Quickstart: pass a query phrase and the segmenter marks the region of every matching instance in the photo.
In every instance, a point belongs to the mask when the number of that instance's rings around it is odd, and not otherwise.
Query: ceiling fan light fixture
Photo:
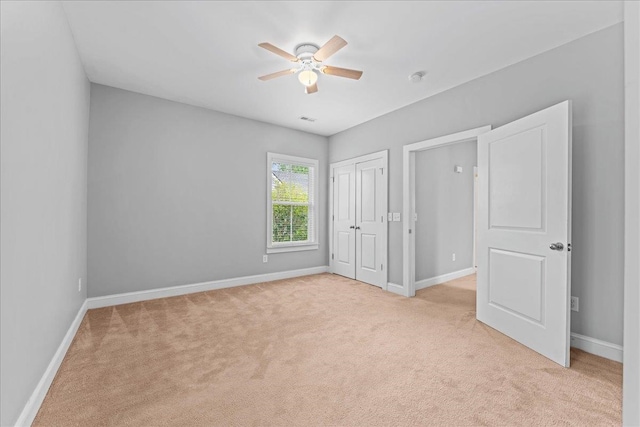
[[[356,80],[359,80],[363,73],[362,71],[324,65],[319,64],[347,45],[347,41],[336,35],[321,47],[311,43],[305,43],[298,45],[295,49],[295,56],[269,43],[260,43],[258,46],[271,52],[281,57],[297,64],[297,68],[292,68],[288,70],[284,70],[258,77],[259,80],[266,81],[289,74],[298,73],[298,79],[305,87],[305,94],[313,94],[318,92],[317,82],[319,73]]]
[[[305,86],[307,87],[312,86],[316,83],[318,79],[318,75],[312,70],[304,70],[299,73],[298,78],[301,83]]]

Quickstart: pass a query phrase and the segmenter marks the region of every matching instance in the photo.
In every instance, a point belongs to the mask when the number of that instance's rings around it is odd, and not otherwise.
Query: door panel
[[[361,182],[359,189],[361,190],[361,196],[359,200],[361,204],[360,215],[360,222],[368,222],[375,221],[376,209],[375,202],[376,204],[376,185],[375,181],[376,177],[376,167],[359,171]]]
[[[562,365],[569,366],[570,312],[569,308],[570,288],[570,253],[567,249],[571,240],[571,104],[566,101],[481,135],[478,140],[479,183],[478,214],[478,248],[477,319],[487,324]],[[552,250],[550,245],[561,242],[563,250]]]
[[[334,233],[333,244],[334,246],[332,254],[333,258],[333,272],[351,278],[355,278],[355,228],[355,164],[334,169]]]
[[[337,183],[338,181],[338,190],[336,194],[337,200],[337,219],[340,221],[353,221],[353,211],[354,203],[353,199],[354,195],[353,189],[354,181],[354,174],[350,171],[344,171],[338,172]]]
[[[363,233],[359,233],[360,235],[360,249],[359,253],[361,269],[365,269],[375,272],[376,270],[376,235],[367,234]]]
[[[356,234],[358,244],[356,262],[356,279],[368,283],[382,287],[385,275],[382,273],[383,265],[381,261],[384,249],[380,244],[381,240],[380,236],[384,233],[386,225],[385,221],[386,209],[381,192],[383,187],[382,183],[384,162],[381,158],[356,164]]]
[[[545,198],[544,190],[545,186],[544,155],[545,138],[542,129],[538,128],[523,132],[489,144],[489,193],[490,197],[489,208],[490,227],[515,228],[538,230],[542,229]]]
[[[538,323],[544,326],[543,318],[544,310],[543,304],[544,298],[544,269],[545,259],[539,256],[494,249],[490,249],[489,262],[489,303],[494,306]]]
[[[352,262],[351,255],[351,240],[353,240],[351,232],[339,232],[337,242],[337,258],[339,262],[344,264],[348,264]]]

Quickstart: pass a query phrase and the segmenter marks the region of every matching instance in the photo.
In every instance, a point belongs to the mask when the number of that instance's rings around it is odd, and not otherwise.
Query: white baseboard
[[[26,426],[30,426],[34,420],[62,362],[74,338],[87,310],[87,301],[85,300],[79,310],[48,366],[18,418],[15,425],[19,427]]]
[[[387,291],[403,296],[407,296],[403,286],[390,282],[388,282],[387,287]]]
[[[599,356],[622,363],[623,361],[623,347],[619,345],[600,340],[575,333],[571,333],[571,346],[592,354]]]
[[[155,299],[183,295],[200,292],[241,286],[258,283],[285,279],[328,272],[329,266],[320,266],[309,268],[271,273],[219,280],[200,283],[183,285],[140,291],[88,298],[87,301],[87,308],[91,309],[111,306]]]
[[[415,289],[418,290],[428,287],[444,283],[453,280],[476,273],[476,269],[472,267],[465,269],[422,280],[416,281],[415,285]]]

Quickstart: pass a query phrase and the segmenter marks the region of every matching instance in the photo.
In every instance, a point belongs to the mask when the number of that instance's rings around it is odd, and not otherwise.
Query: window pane
[[[291,210],[292,206],[280,205],[273,204],[273,242],[291,242]]]
[[[300,242],[308,240],[308,222],[309,206],[303,206],[279,205],[273,204],[273,242]]]
[[[304,166],[277,162],[272,162],[272,201],[309,202],[309,178],[310,172],[308,166]]]
[[[292,241],[304,241],[308,240],[308,216],[309,206],[291,206],[292,210]]]

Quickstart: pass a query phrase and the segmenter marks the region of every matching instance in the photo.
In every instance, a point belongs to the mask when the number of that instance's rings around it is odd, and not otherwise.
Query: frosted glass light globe
[[[300,72],[298,77],[300,82],[304,85],[308,87],[313,85],[317,82],[318,76],[313,70],[305,70]]]

